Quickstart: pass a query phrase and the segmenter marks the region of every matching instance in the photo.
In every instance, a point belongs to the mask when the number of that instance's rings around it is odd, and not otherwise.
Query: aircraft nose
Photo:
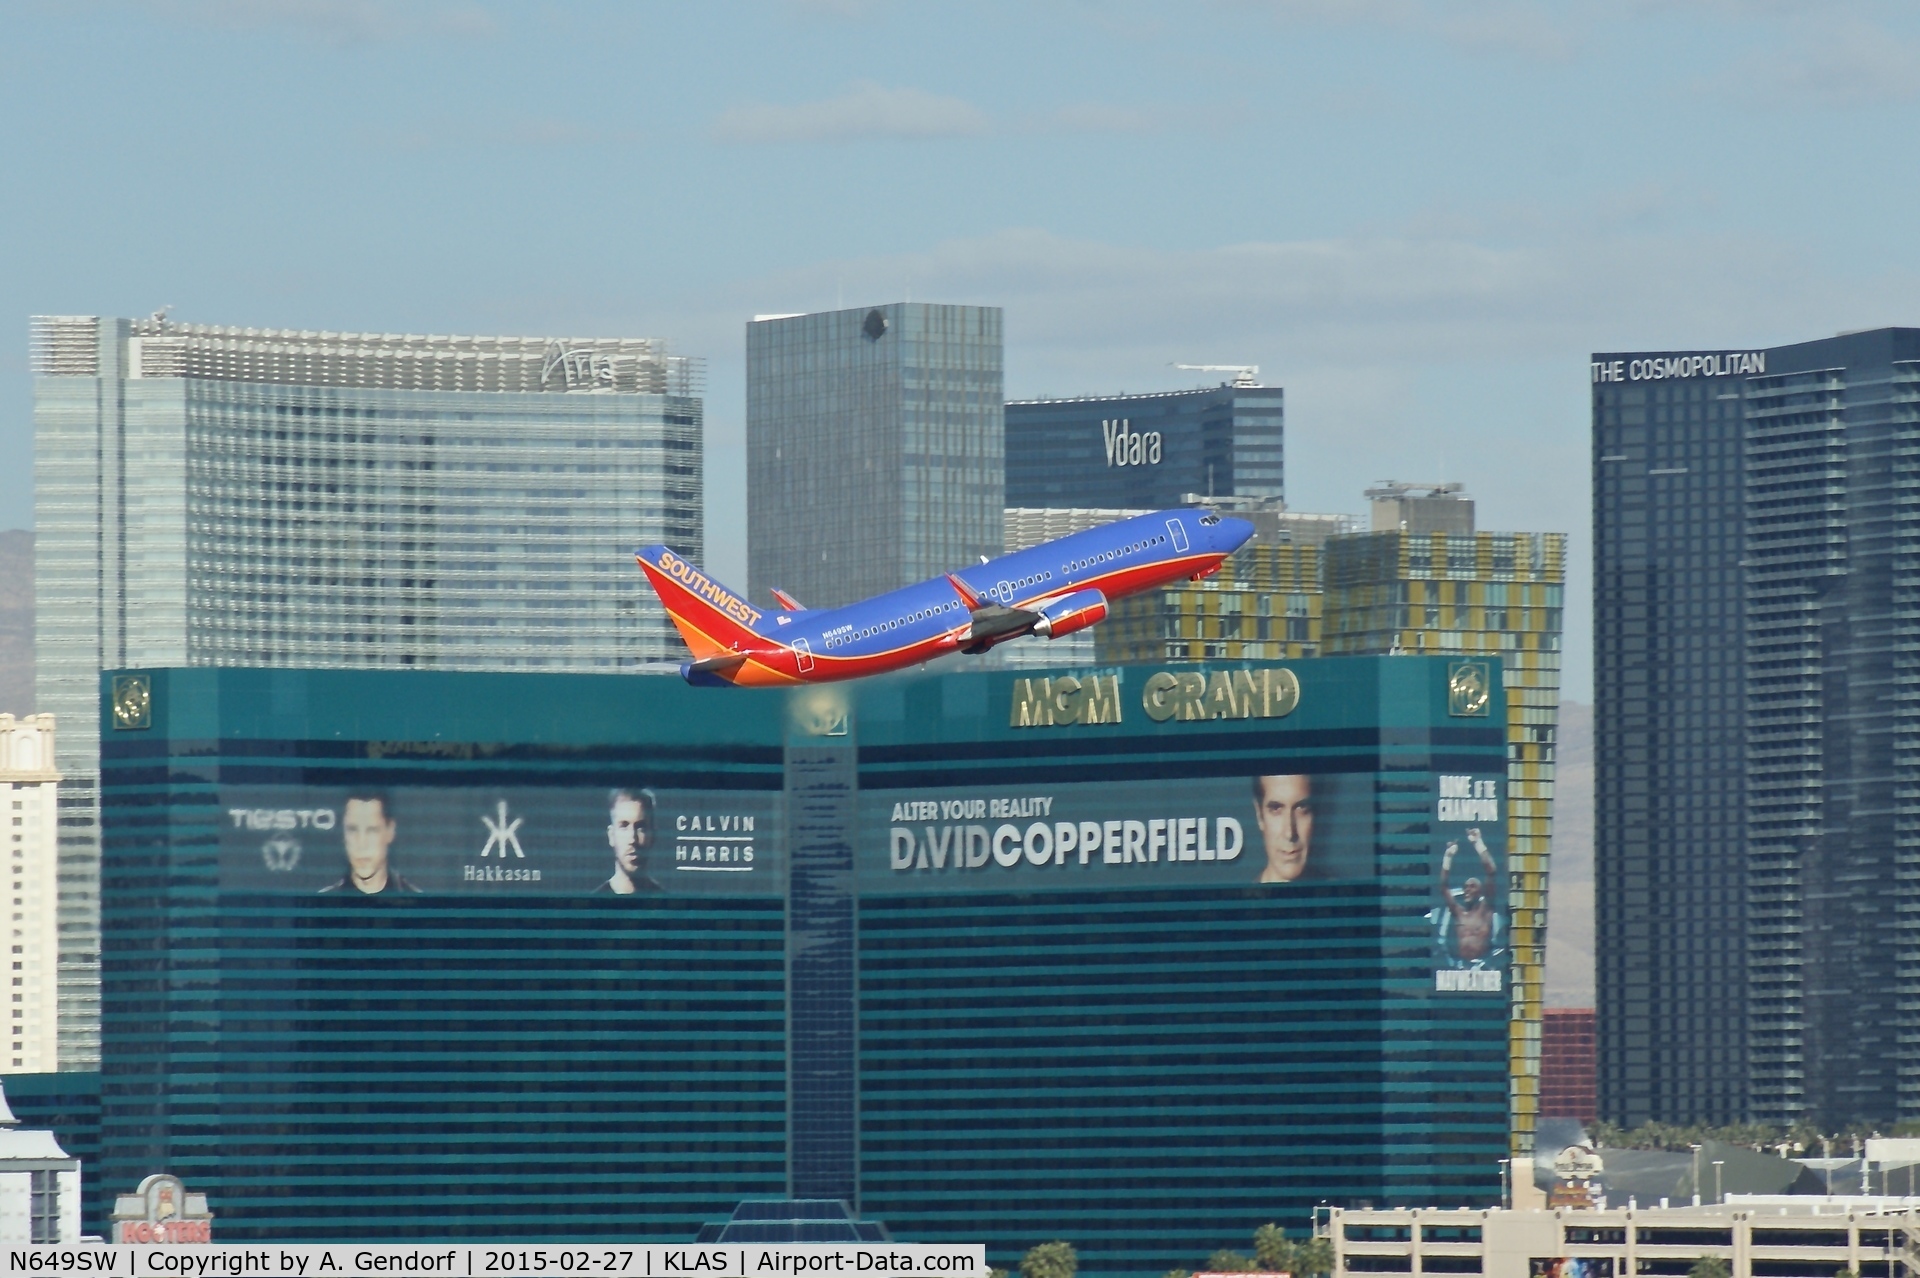
[[[1255,527],[1251,521],[1233,517],[1223,517],[1214,529],[1215,548],[1226,553],[1231,553],[1239,549],[1254,535]]]

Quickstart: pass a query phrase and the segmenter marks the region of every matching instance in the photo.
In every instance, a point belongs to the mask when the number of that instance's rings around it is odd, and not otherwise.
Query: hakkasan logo
[[[1212,671],[1156,671],[1141,684],[1141,709],[1153,723],[1286,717],[1298,707],[1301,693],[1298,677],[1288,668],[1268,668]],[[1062,676],[1017,679],[1013,682],[1009,726],[1015,728],[1122,723],[1122,705],[1118,675]]]
[[[519,835],[526,818],[512,813],[507,800],[497,800],[493,815],[481,814],[478,818],[487,835],[478,856],[482,862],[497,856],[500,864],[465,864],[462,868],[462,882],[539,882],[542,878],[541,868],[506,864],[509,856],[525,861],[526,854]]]

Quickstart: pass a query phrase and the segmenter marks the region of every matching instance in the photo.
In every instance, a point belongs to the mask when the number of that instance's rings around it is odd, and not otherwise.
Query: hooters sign
[[[211,1243],[211,1214],[205,1194],[187,1192],[180,1178],[162,1173],[145,1177],[134,1194],[116,1196],[113,1218],[114,1241],[123,1244]]]

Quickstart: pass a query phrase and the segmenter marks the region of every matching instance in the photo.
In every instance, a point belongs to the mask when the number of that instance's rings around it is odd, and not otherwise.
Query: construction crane
[[[1259,365],[1223,365],[1174,363],[1172,366],[1180,370],[1192,371],[1225,372],[1234,374],[1232,385],[1238,387],[1258,387]]]

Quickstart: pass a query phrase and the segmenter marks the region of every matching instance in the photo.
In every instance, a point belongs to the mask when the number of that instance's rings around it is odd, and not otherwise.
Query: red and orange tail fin
[[[672,622],[697,660],[771,646],[754,630],[763,615],[736,593],[707,576],[693,564],[661,544],[636,551],[636,558]]]
[[[965,606],[971,611],[979,609],[982,605],[982,597],[952,573],[945,573],[946,578]]]

